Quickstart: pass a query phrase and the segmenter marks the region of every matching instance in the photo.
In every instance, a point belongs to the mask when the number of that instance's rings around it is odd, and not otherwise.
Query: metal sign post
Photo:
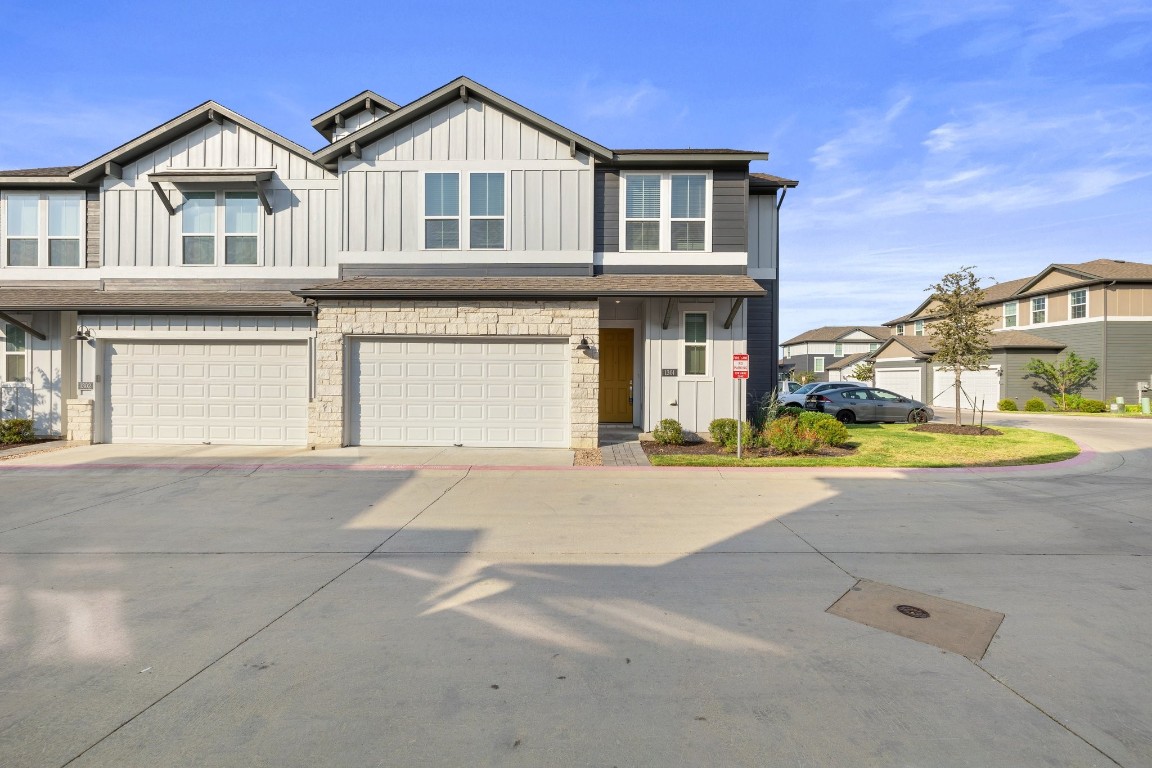
[[[735,353],[733,357],[733,377],[736,388],[737,403],[736,407],[737,433],[737,456],[738,460],[742,459],[742,425],[744,420],[741,406],[744,401],[744,386],[749,374],[749,355],[745,353]]]

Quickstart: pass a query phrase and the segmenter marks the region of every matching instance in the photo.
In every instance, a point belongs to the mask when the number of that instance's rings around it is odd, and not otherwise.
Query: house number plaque
[[[678,376],[678,369],[666,369],[662,369],[662,377],[674,377]]]

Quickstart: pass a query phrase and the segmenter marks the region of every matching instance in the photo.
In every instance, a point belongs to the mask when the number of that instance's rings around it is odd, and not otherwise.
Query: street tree
[[[961,425],[961,379],[963,371],[976,371],[981,369],[990,357],[989,341],[995,320],[991,314],[984,311],[981,304],[986,294],[980,285],[982,278],[975,276],[974,267],[963,267],[959,271],[947,274],[938,282],[928,287],[931,294],[928,309],[932,319],[928,325],[929,338],[935,350],[933,362],[942,369],[954,372],[955,424]]]
[[[852,368],[850,374],[852,378],[860,381],[873,382],[875,374],[874,363],[865,361],[857,364]]]
[[[1032,358],[1027,364],[1025,369],[1029,377],[1041,380],[1037,387],[1051,396],[1054,401],[1058,399],[1061,410],[1068,410],[1067,395],[1077,395],[1093,383],[1098,371],[1098,363],[1094,358],[1085,359],[1080,357],[1073,351],[1069,351],[1062,361],[1058,356],[1054,364],[1037,358]]]

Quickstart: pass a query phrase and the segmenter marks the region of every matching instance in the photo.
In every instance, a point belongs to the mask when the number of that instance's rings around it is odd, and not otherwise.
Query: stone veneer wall
[[[309,443],[314,447],[334,447],[344,445],[346,353],[349,349],[348,336],[560,337],[570,342],[570,439],[572,448],[595,448],[598,444],[598,392],[599,308],[597,300],[528,300],[335,300],[322,302],[317,315],[316,359],[316,387],[309,414]],[[574,349],[582,337],[586,337],[593,350],[587,353]]]
[[[66,440],[91,444],[93,440],[93,425],[94,401],[85,399],[70,399],[66,401],[67,409]]]

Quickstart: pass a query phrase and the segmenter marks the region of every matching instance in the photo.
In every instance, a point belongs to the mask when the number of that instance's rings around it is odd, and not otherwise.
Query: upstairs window
[[[921,320],[916,320],[914,326],[914,335],[919,336],[923,336],[925,329],[925,323]]]
[[[505,245],[505,177],[503,173],[470,173],[469,178],[469,244],[472,249],[503,249]]]
[[[880,342],[873,342],[869,344],[869,352],[876,352],[880,346]]]
[[[671,176],[671,250],[676,251],[705,251],[706,184],[707,178],[704,174],[679,174]]]
[[[258,265],[258,252],[258,195],[254,192],[233,192],[197,191],[184,193],[184,202],[181,207],[183,243],[182,264],[192,266],[236,265],[247,266]]]
[[[1031,304],[1031,323],[1034,324],[1046,323],[1046,297],[1037,297],[1032,299]]]
[[[896,335],[904,335],[905,331],[905,325],[902,323],[896,325]]]
[[[6,195],[5,265],[12,267],[38,267],[44,258],[48,267],[80,267],[84,218],[84,197],[82,193],[19,193],[13,192]]]
[[[651,174],[631,174],[626,176],[625,249],[631,251],[660,251],[661,176]]]
[[[702,376],[707,375],[708,346],[708,314],[704,312],[686,312],[684,316],[684,374],[690,376]]]
[[[836,342],[834,348],[834,356],[838,357],[842,357],[844,353],[843,348],[843,342]]]
[[[460,248],[460,194],[458,173],[428,173],[424,175],[425,187],[425,249],[447,249],[454,250]]]
[[[1070,292],[1069,296],[1070,304],[1070,318],[1074,319],[1078,319],[1087,317],[1087,302],[1088,298],[1086,289],[1078,289]]]
[[[1011,302],[1006,302],[1003,307],[1003,328],[1009,328],[1018,326],[1018,302],[1013,301]]]
[[[5,352],[4,369],[4,383],[21,383],[27,381],[27,343],[26,332],[20,327],[10,323],[4,323],[3,328],[5,336],[4,343]]]

